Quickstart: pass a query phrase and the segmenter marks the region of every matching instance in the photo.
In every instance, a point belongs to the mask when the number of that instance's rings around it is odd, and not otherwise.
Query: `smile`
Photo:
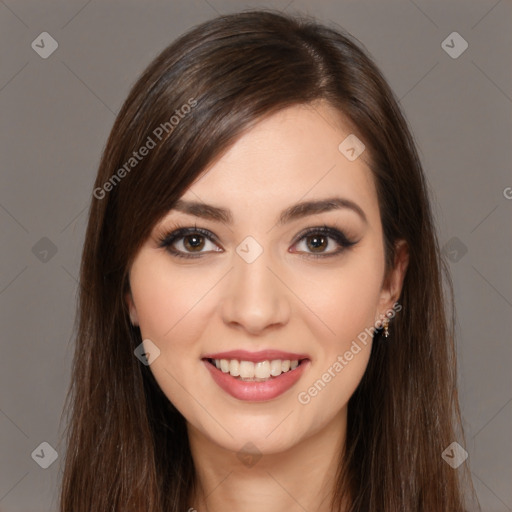
[[[218,354],[213,357],[204,357],[202,360],[217,385],[228,394],[240,400],[249,401],[266,401],[277,397],[289,390],[300,378],[310,363],[309,358],[296,354],[290,354],[274,351],[268,351],[257,353],[251,353],[243,351]]]

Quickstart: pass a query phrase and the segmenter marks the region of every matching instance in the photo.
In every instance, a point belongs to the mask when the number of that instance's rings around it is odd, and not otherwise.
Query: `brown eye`
[[[320,226],[322,227],[311,228],[301,235],[300,234],[298,240],[295,245],[300,246],[302,243],[305,250],[300,250],[297,252],[303,252],[305,256],[318,257],[325,257],[334,256],[342,252],[346,249],[356,244],[358,242],[349,240],[344,233],[335,228],[327,226]]]
[[[308,247],[312,249],[313,252],[320,252],[328,246],[328,238],[323,235],[310,235],[306,237],[307,242],[306,243]]]
[[[196,252],[200,252],[202,248],[203,248],[205,244],[205,238],[201,235],[194,234],[192,235],[188,235],[182,238],[185,242],[183,244],[187,251]]]
[[[158,246],[166,248],[169,252],[178,257],[189,258],[196,258],[201,256],[210,252],[220,252],[222,251],[214,241],[215,239],[214,235],[208,231],[197,227],[193,228],[181,228],[174,231],[161,238]],[[207,244],[211,245],[210,249]]]

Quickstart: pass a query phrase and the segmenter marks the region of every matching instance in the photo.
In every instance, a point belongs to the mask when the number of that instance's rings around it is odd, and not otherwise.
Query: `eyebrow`
[[[352,201],[341,197],[330,198],[300,202],[287,208],[281,213],[277,222],[277,226],[280,226],[291,221],[311,215],[341,209],[348,209],[353,211],[359,215],[366,224],[368,223],[367,217],[361,207]],[[233,223],[233,217],[230,210],[200,202],[178,199],[170,210],[176,210],[191,215],[230,225]]]

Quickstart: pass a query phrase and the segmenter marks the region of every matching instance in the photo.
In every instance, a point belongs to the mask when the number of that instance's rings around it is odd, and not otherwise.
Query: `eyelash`
[[[192,259],[199,258],[210,251],[195,254],[185,253],[172,247],[175,242],[191,235],[198,234],[203,236],[213,243],[218,245],[217,238],[209,231],[205,229],[199,228],[195,225],[193,227],[183,227],[176,224],[171,230],[157,236],[158,240],[158,244],[160,248],[165,248],[174,256],[181,258]],[[294,246],[309,236],[314,234],[327,236],[335,241],[342,248],[335,251],[322,254],[307,253],[302,257],[311,258],[325,258],[338,255],[348,248],[356,244],[358,242],[348,239],[343,232],[334,226],[323,225],[321,226],[309,228],[300,234],[293,244]]]

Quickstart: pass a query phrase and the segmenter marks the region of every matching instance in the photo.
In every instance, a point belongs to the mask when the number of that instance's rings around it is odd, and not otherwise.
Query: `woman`
[[[395,512],[464,510],[463,464],[456,471],[441,455],[456,440],[463,441],[456,387],[453,330],[445,315],[441,262],[420,161],[404,117],[380,72],[351,36],[309,20],[290,17],[270,11],[254,11],[220,17],[194,28],[162,52],[137,81],[119,114],[105,148],[95,184],[82,260],[78,335],[70,398],[68,445],[61,497],[61,511],[213,511],[223,510]]]

